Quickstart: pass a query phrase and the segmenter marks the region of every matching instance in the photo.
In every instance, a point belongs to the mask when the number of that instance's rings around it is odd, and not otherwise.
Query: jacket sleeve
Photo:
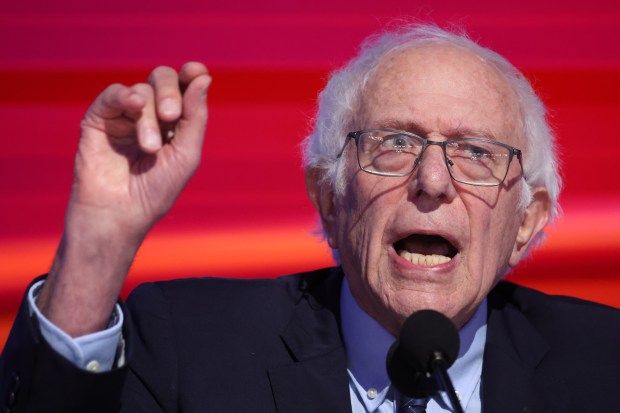
[[[45,413],[49,412],[78,413],[88,412],[97,413],[114,413],[119,411],[121,396],[127,372],[126,366],[102,373],[93,373],[79,368],[54,351],[42,336],[36,318],[31,315],[27,298],[24,297],[6,344],[0,359],[0,405],[3,412],[20,413]],[[128,316],[123,327],[123,336],[128,344],[125,349],[128,361],[131,353],[131,341],[129,335]],[[127,312],[122,303],[123,312]]]

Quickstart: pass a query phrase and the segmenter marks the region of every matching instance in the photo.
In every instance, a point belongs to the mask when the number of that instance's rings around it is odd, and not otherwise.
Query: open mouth
[[[453,244],[443,237],[436,235],[430,235],[414,234],[395,242],[394,247],[398,255],[416,265],[430,267],[446,263],[457,255],[458,250]]]

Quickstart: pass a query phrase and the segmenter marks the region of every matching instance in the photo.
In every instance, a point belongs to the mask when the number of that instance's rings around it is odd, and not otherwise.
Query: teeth
[[[402,257],[408,260],[415,265],[425,266],[429,267],[449,262],[451,258],[446,256],[433,254],[431,255],[426,255],[415,253],[411,253],[407,251],[402,251],[398,254]]]

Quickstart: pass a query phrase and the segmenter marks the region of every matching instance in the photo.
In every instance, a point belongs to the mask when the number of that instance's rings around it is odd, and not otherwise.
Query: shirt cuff
[[[119,360],[124,360],[124,342],[121,335],[121,331],[124,318],[120,305],[116,305],[107,329],[75,338],[70,336],[49,321],[40,311],[36,304],[36,299],[40,289],[45,281],[41,280],[33,285],[28,292],[28,298],[30,313],[35,315],[38,319],[41,333],[50,346],[57,352],[79,368],[94,372],[102,372],[112,370],[119,349],[120,353]]]

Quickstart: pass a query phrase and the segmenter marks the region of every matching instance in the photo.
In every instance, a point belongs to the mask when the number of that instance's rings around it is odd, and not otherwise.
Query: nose
[[[414,173],[414,178],[411,183],[413,191],[416,197],[424,197],[437,200],[450,201],[456,195],[456,191],[446,163],[443,150],[440,142],[429,141],[427,146],[419,159],[418,164]]]

